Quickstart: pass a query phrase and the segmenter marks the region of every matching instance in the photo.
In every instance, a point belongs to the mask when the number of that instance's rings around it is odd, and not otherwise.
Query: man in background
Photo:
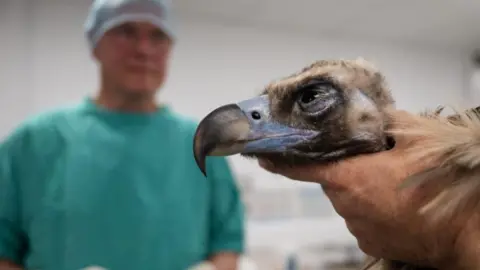
[[[171,13],[168,1],[134,0],[130,1],[98,0],[93,3],[86,24],[86,32],[91,50],[100,67],[100,89],[96,98],[87,98],[77,107],[58,109],[33,117],[18,127],[0,146],[0,269],[76,270],[91,266],[99,266],[107,269],[182,270],[208,260],[219,270],[236,269],[237,261],[244,248],[243,207],[236,184],[226,161],[222,158],[210,158],[207,163],[208,180],[198,169],[193,158],[192,147],[196,123],[176,114],[167,106],[158,106],[154,96],[164,82],[175,36],[171,24]]]

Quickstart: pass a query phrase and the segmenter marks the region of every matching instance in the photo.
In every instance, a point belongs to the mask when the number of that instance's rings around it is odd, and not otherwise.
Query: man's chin
[[[150,97],[152,96],[158,91],[159,87],[158,85],[148,84],[141,84],[138,83],[134,84],[126,84],[124,88],[124,92],[129,95],[133,98],[138,97]]]
[[[127,75],[126,79],[123,84],[125,91],[126,91],[132,94],[155,94],[162,85],[162,81],[157,78],[152,78],[152,76],[140,75],[134,74],[132,75]]]

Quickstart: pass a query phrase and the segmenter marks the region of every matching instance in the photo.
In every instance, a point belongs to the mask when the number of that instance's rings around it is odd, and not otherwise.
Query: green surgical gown
[[[31,118],[14,130],[0,145],[0,258],[11,260],[23,265],[28,269],[55,270],[77,270],[94,265],[113,270],[182,270],[205,259],[212,254],[219,251],[244,252],[244,216],[240,194],[225,158],[210,157],[207,161],[208,178],[204,177],[195,164],[192,147],[196,123],[175,113],[166,106],[151,114],[111,112],[96,106],[88,97],[78,105],[46,112]]]

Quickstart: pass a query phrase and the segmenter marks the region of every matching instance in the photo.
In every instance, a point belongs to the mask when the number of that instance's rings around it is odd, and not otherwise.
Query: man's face
[[[129,22],[116,27],[105,33],[95,50],[95,55],[100,63],[102,69],[104,84],[110,85],[128,92],[128,94],[145,95],[150,95],[155,93],[158,88],[162,85],[166,76],[171,47],[171,41],[166,34],[155,26],[149,23],[139,22]]]

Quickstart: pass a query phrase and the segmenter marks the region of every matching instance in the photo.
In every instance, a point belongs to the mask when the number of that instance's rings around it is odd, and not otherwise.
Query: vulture
[[[362,58],[347,60],[319,60],[290,75],[267,84],[260,95],[237,103],[224,105],[207,114],[199,123],[194,138],[193,153],[199,169],[206,175],[205,164],[206,156],[225,156],[240,154],[247,158],[260,158],[269,160],[276,164],[291,166],[334,162],[358,155],[388,150],[395,146],[394,134],[423,137],[422,145],[413,150],[419,160],[427,158],[434,160],[432,167],[405,179],[401,187],[406,187],[440,179],[447,179],[441,190],[420,208],[420,214],[429,215],[432,221],[444,220],[463,207],[477,203],[480,197],[480,181],[475,180],[480,174],[480,124],[479,109],[455,110],[453,114],[442,115],[443,107],[418,113],[408,113],[409,122],[414,121],[419,125],[391,125],[397,120],[390,112],[395,111],[395,102],[384,75],[370,62]],[[403,269],[428,269],[400,262],[379,258],[371,258],[363,269],[380,269],[384,270]]]

